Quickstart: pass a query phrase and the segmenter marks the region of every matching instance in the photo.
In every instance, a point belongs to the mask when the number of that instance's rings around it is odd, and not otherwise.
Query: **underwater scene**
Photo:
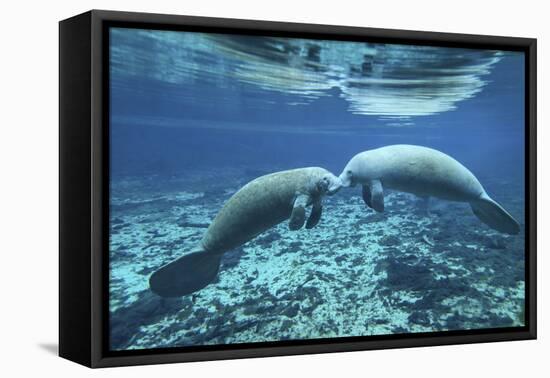
[[[110,27],[109,37],[110,133],[109,332],[110,349],[116,351],[450,331],[479,330],[524,326],[525,274],[525,56],[519,52],[428,46]]]

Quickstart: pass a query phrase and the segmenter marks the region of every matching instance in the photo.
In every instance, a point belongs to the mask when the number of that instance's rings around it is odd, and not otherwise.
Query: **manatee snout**
[[[346,188],[355,186],[356,182],[354,180],[352,168],[346,167],[342,172],[338,178],[342,186]]]
[[[343,185],[339,177],[338,177],[331,173],[329,173],[322,177],[321,184],[325,193],[328,195],[332,195],[339,191]]]

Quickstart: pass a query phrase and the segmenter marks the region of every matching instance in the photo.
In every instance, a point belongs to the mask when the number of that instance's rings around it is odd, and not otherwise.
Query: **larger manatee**
[[[320,221],[322,210],[322,197],[326,194],[331,195],[337,192],[341,186],[340,179],[322,167],[309,167],[278,172],[259,177],[247,184],[234,194],[224,205],[206,231],[199,246],[194,251],[162,267],[151,275],[149,282],[151,290],[162,297],[174,297],[190,294],[203,288],[213,281],[218,272],[222,254],[251,240],[261,233],[290,218],[289,225],[290,230],[298,230],[305,224],[306,229],[314,227]],[[306,207],[312,205],[312,209],[306,223]]]
[[[474,213],[481,221],[497,231],[508,234],[517,234],[520,230],[519,224],[506,210],[490,197],[473,173],[455,159],[439,151],[427,147],[412,145],[392,145],[362,152],[354,156],[348,163],[342,172],[340,178],[344,187],[360,184],[363,189],[363,198],[368,206],[379,212],[384,211],[384,188],[411,193],[421,197],[437,197],[447,200],[465,202],[469,203]]]

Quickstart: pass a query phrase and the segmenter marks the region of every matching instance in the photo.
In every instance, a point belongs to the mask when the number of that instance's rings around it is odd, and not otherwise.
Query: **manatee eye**
[[[325,190],[327,189],[329,185],[329,181],[327,177],[323,177],[322,179],[317,185],[320,190]]]

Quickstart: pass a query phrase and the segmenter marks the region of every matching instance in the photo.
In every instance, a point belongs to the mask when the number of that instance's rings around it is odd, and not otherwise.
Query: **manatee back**
[[[368,160],[372,160],[374,165],[379,164],[376,173],[380,178],[384,186],[388,188],[407,192],[422,196],[435,196],[443,199],[463,201],[477,198],[485,191],[475,176],[464,166],[453,158],[439,151],[425,147],[410,145],[393,145],[369,151]]]
[[[297,192],[307,187],[311,180],[311,175],[308,168],[299,169],[279,172],[260,177],[250,182],[243,187],[226,202],[209,227],[202,241],[203,248],[207,251],[217,252],[221,253],[239,246],[249,241],[259,234],[289,218],[292,211],[293,203]]]

